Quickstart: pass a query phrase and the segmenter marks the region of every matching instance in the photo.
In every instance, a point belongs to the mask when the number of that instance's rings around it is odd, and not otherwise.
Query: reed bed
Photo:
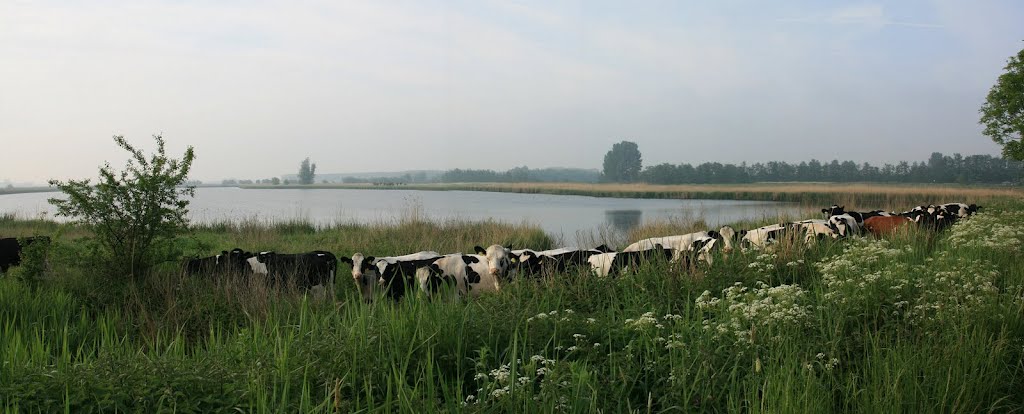
[[[737,251],[715,258],[715,266],[685,270],[659,260],[645,265],[635,273],[615,278],[594,278],[584,269],[537,280],[512,280],[498,293],[462,302],[434,300],[415,295],[398,302],[363,303],[342,266],[331,298],[317,301],[297,290],[272,288],[253,280],[231,276],[185,277],[169,265],[119,301],[96,306],[68,281],[90,269],[76,269],[60,245],[77,243],[75,238],[55,238],[46,283],[34,287],[19,281],[17,269],[0,279],[0,406],[6,411],[45,412],[145,411],[368,412],[1020,412],[1024,404],[1024,269],[1018,258],[1024,246],[1024,201],[996,201],[980,214],[938,235],[916,230],[898,237],[779,247],[769,251]],[[362,226],[339,224],[322,228],[296,223],[226,223],[196,228],[192,238],[212,252],[222,246],[267,246],[293,251],[324,247],[342,254],[352,250],[399,253],[428,249],[449,252],[492,242],[550,243],[538,229],[513,224],[398,221]],[[699,227],[699,216],[631,234]]]

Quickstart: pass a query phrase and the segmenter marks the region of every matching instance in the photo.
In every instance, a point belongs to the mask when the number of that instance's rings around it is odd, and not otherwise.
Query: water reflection
[[[642,221],[643,210],[605,210],[605,222],[610,225],[614,229],[624,233],[640,225]]]

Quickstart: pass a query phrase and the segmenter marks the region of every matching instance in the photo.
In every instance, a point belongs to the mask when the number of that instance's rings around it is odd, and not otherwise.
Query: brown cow
[[[901,226],[909,225],[914,222],[910,218],[901,216],[876,216],[867,218],[864,222],[864,228],[876,237],[882,237],[882,236],[895,233]]]

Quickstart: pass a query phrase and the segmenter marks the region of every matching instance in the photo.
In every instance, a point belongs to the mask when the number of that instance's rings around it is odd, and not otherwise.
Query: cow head
[[[484,256],[487,264],[489,273],[494,276],[503,276],[507,274],[508,270],[512,264],[517,262],[517,258],[512,254],[509,248],[499,245],[492,245],[485,249],[480,246],[475,246],[474,250],[478,254]]]
[[[724,252],[731,252],[733,249],[733,243],[738,241],[745,231],[738,232],[730,226],[727,225],[720,228],[718,232],[721,237],[723,245],[722,247]]]
[[[821,209],[822,213],[826,215],[826,218],[836,215],[840,215],[845,213],[845,206],[841,206],[834,204],[828,208]]]
[[[833,238],[846,237],[852,235],[852,230],[850,222],[853,221],[853,218],[844,214],[830,217],[827,222],[828,226],[833,232]]]
[[[355,253],[351,258],[342,256],[339,260],[344,263],[349,264],[352,268],[351,274],[365,301],[370,302],[373,298],[374,287],[377,283],[379,278],[378,269],[375,265],[375,257],[371,256],[365,257],[360,253]]]
[[[976,213],[982,209],[983,207],[972,203],[972,204],[969,205],[967,210],[968,214],[968,215],[972,215]]]

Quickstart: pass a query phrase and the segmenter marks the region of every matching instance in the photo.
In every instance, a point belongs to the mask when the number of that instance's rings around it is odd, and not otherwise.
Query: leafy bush
[[[129,275],[135,279],[143,278],[156,263],[181,256],[172,242],[178,233],[187,227],[188,197],[194,196],[194,186],[178,187],[186,182],[194,156],[192,147],[188,147],[181,161],[167,157],[162,136],[154,135],[157,151],[148,160],[142,152],[131,145],[121,136],[114,136],[115,142],[132,155],[123,171],[114,171],[108,162],[100,168],[100,180],[95,186],[89,180],[49,181],[50,185],[56,186],[67,195],[67,199],[50,198],[49,202],[58,208],[58,215],[76,219],[92,227],[95,234],[96,249],[91,250],[100,263],[109,267],[105,273],[114,278]]]

